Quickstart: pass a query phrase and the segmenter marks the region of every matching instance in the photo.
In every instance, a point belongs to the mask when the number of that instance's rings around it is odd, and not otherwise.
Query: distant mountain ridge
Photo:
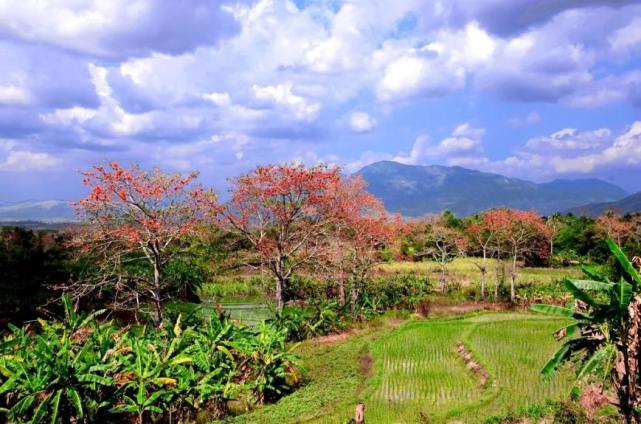
[[[593,217],[597,217],[606,211],[611,210],[617,213],[624,214],[628,213],[641,212],[641,192],[638,192],[617,201],[609,202],[604,202],[587,204],[572,208],[566,211],[577,215],[581,215]]]
[[[641,193],[628,196],[627,192],[615,185],[598,179],[558,180],[540,184],[516,178],[459,167],[406,165],[390,161],[382,161],[366,166],[356,173],[368,183],[368,191],[382,199],[388,211],[412,217],[441,212],[447,208],[461,217],[491,208],[503,206],[528,210],[533,209],[542,214],[571,211],[576,214],[599,215],[601,210],[614,209],[623,213],[641,210]],[[60,200],[34,201],[14,203],[0,203],[0,223],[34,221],[52,224],[76,222],[77,218],[69,202]]]
[[[0,207],[0,222],[10,222],[33,221],[48,223],[56,223],[73,222],[77,220],[74,210],[67,201],[55,200],[33,200],[9,204],[3,203]]]
[[[598,179],[558,180],[540,184],[516,178],[459,167],[406,165],[391,161],[381,161],[369,165],[356,172],[368,183],[368,191],[382,199],[388,211],[412,217],[441,212],[447,208],[461,217],[495,207],[508,207],[528,210],[533,209],[542,214],[551,214],[589,203],[616,201],[628,195],[626,191],[615,185]]]

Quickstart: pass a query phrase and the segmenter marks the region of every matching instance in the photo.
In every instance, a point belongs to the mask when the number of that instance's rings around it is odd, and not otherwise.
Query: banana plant
[[[565,287],[574,299],[573,304],[566,307],[552,305],[538,304],[530,306],[534,311],[567,318],[573,322],[556,332],[558,338],[566,340],[540,371],[544,377],[551,377],[561,364],[575,358],[579,365],[576,376],[578,380],[596,377],[612,382],[618,396],[620,408],[628,423],[641,423],[641,390],[639,378],[639,360],[641,356],[639,341],[641,302],[639,291],[641,284],[641,276],[618,246],[608,238],[607,244],[625,274],[618,282],[609,281],[608,277],[594,272],[588,268],[584,268],[585,279],[573,281],[566,278],[564,282]]]

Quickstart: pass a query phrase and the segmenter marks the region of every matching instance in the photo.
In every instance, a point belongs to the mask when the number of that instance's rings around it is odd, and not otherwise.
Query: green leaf
[[[75,389],[71,388],[69,388],[66,392],[67,398],[69,401],[71,405],[73,405],[76,410],[78,419],[79,418],[83,418],[84,414],[84,412],[82,404],[80,397],[78,393]]]
[[[608,278],[604,276],[595,271],[591,268],[587,266],[583,265],[582,268],[583,273],[587,276],[592,280],[595,280],[599,282],[608,282]]]
[[[620,248],[612,239],[608,238],[606,242],[611,251],[623,269],[630,277],[633,282],[635,290],[639,286],[641,286],[641,277],[637,271]]]
[[[608,358],[612,351],[615,347],[611,344],[608,344],[595,352],[586,362],[577,375],[577,380],[580,380],[591,374],[598,365]]]
[[[232,361],[234,360],[234,358],[232,354],[226,347],[222,346],[218,345],[220,346],[217,346],[217,349],[222,352]]]
[[[112,384],[112,379],[93,374],[85,374],[83,375],[79,375],[78,377],[78,381],[84,382],[95,383],[103,385],[108,386]]]
[[[145,401],[145,394],[144,385],[141,383],[139,383],[139,384],[136,401],[138,405],[144,405]]]
[[[51,424],[55,424],[57,422],[59,411],[61,395],[63,390],[59,389],[53,399],[51,415]]]
[[[633,294],[633,290],[632,286],[628,283],[624,281],[621,281],[615,285],[614,289],[616,294],[619,308],[624,313],[627,309],[631,300]]]
[[[555,315],[569,318],[573,318],[575,315],[575,311],[569,308],[561,307],[553,305],[541,304],[532,304],[530,309],[536,312],[552,315]]]
[[[566,357],[570,349],[570,344],[566,343],[561,346],[561,347],[550,359],[545,365],[541,371],[541,374],[545,377],[550,377],[554,374],[558,367]]]
[[[46,397],[48,398],[43,399],[38,406],[35,411],[31,421],[32,424],[40,424],[43,420],[43,419],[46,415],[48,403],[49,403],[50,397]]]
[[[10,378],[1,385],[3,386],[0,386],[0,394],[2,394],[12,389],[14,384],[15,380],[14,378]]]
[[[188,356],[184,355],[180,355],[172,359],[169,363],[171,365],[177,365],[181,364],[188,363],[192,362],[192,358]]]
[[[565,277],[564,282],[565,286],[575,298],[582,301],[588,305],[592,307],[597,307],[597,304],[593,298],[589,294],[584,291],[580,289],[569,279]]]
[[[573,280],[574,285],[578,288],[582,290],[601,291],[608,290],[613,287],[613,283],[593,280]]]

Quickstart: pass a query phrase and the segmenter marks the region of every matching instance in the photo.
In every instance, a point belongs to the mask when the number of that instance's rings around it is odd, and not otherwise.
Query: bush
[[[214,317],[206,324],[196,328],[183,326],[179,318],[175,325],[159,330],[143,327],[119,328],[111,322],[98,322],[99,311],[85,317],[75,313],[67,299],[63,299],[66,313],[65,321],[58,322],[40,321],[20,328],[11,325],[11,332],[0,345],[0,409],[11,422],[40,422],[45,417],[53,423],[74,421],[119,422],[135,420],[139,422],[166,422],[171,417],[177,421],[194,420],[198,411],[207,410],[212,418],[226,415],[228,401],[241,398],[257,404],[273,400],[292,389],[296,382],[295,357],[285,347],[285,331],[261,324],[256,330],[234,326],[224,318]]]

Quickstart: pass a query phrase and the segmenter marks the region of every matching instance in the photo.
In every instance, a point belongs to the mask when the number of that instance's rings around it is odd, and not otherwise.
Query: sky
[[[287,162],[338,164],[350,173],[381,159],[420,165],[457,165],[540,182],[560,178],[599,178],[616,183],[631,192],[641,190],[641,2],[621,0],[271,0],[240,1],[190,0],[0,0],[0,203],[34,199],[74,200],[85,192],[78,172],[111,160],[177,172],[200,171],[200,182],[224,192],[227,180],[261,164]]]

